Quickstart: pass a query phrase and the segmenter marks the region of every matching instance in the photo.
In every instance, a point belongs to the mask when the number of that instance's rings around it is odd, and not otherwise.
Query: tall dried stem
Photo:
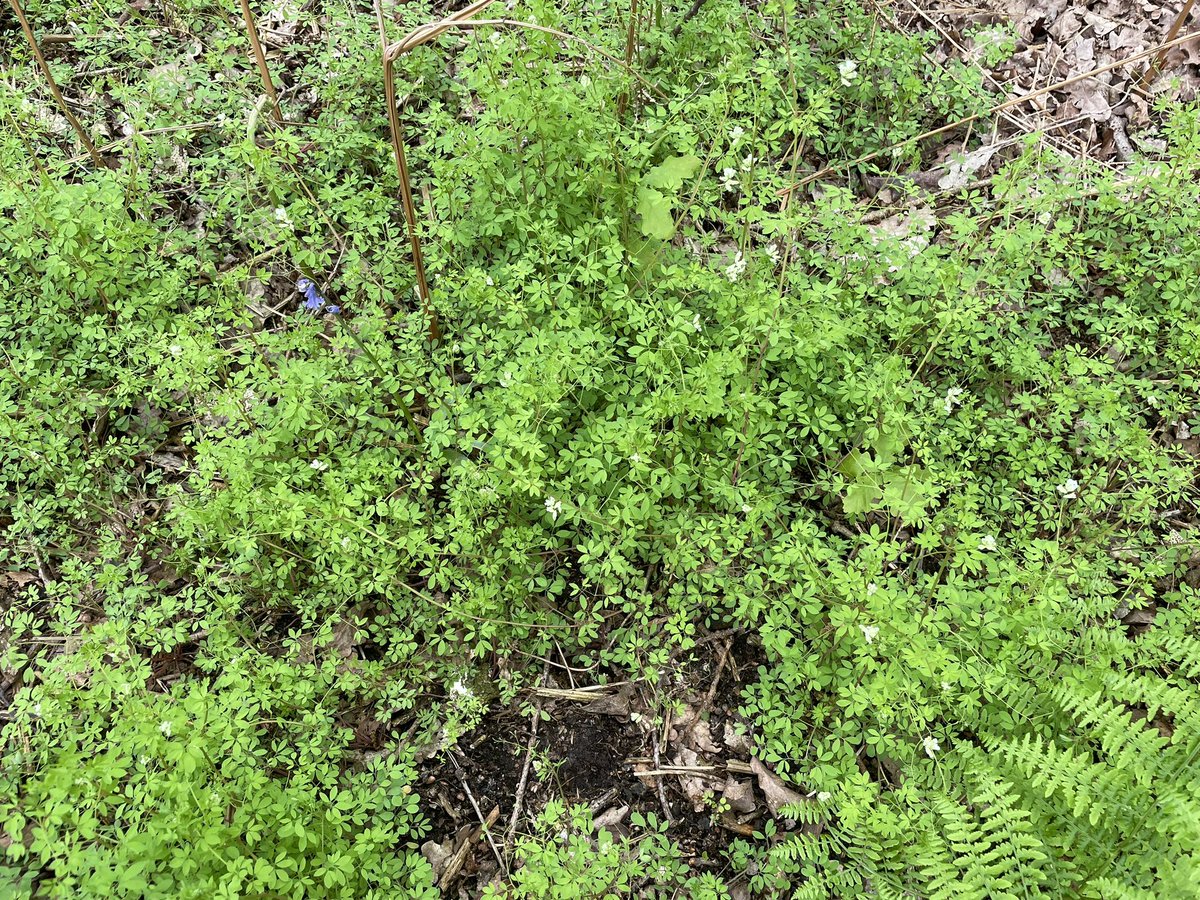
[[[264,52],[258,36],[256,22],[250,9],[248,0],[240,0],[241,11],[247,34],[265,91],[270,100],[272,107],[272,116],[276,123],[281,125],[283,121],[278,98],[266,61]]]
[[[1165,39],[1167,44],[1172,42],[1178,34],[1184,22],[1194,6],[1195,0],[1187,0],[1175,20]],[[1141,89],[1146,89],[1155,79],[1168,51],[1164,48],[1156,55],[1140,83]]]
[[[404,134],[398,111],[395,81],[395,62],[402,55],[452,29],[468,29],[478,27],[511,27],[548,34],[561,41],[578,43],[617,66],[624,66],[633,78],[649,90],[662,97],[662,92],[619,59],[586,41],[556,29],[527,22],[499,19],[469,21],[495,0],[479,0],[441,20],[419,27],[394,44],[387,44],[384,18],[380,4],[376,1],[376,11],[383,49],[383,69],[387,116],[394,158],[400,185],[400,193],[416,274],[418,294],[427,319],[430,341],[436,341],[440,336],[438,321],[432,306],[417,227],[417,216],[404,145]]]
[[[91,139],[81,124],[71,111],[61,93],[36,40],[19,0],[9,0],[10,5],[16,15],[37,63],[47,82],[52,95],[60,109],[74,130],[96,166],[101,167],[105,164]]]
[[[639,7],[638,0],[630,0],[630,6],[626,37],[625,58],[625,65],[627,69],[631,69],[636,52],[638,33],[638,23]],[[617,118],[622,121],[629,99],[629,92],[622,92],[617,102]]]
[[[456,24],[470,18],[491,4],[495,0],[478,0],[443,20],[417,28],[396,44],[389,46],[384,33],[385,22],[379,0],[375,0],[383,50],[383,67],[385,95],[390,136],[400,187],[400,193],[416,276],[418,296],[427,321],[429,340],[434,343],[441,335],[436,313],[433,309],[419,236],[416,209],[405,150],[404,134],[397,103],[394,69],[395,61],[402,55],[415,47],[432,40]]]

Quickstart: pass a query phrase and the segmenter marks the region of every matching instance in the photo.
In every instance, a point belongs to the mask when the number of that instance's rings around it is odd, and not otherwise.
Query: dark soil
[[[541,720],[533,747],[519,833],[528,833],[531,821],[552,797],[591,807],[593,814],[628,806],[632,812],[666,818],[656,780],[636,777],[635,762],[649,763],[654,756],[651,733],[632,716],[589,711],[585,703],[557,699],[541,705],[550,718]],[[530,742],[531,719],[512,708],[495,708],[450,751],[424,763],[419,794],[430,825],[429,839],[440,843],[451,839],[465,826],[476,826],[498,806],[500,814],[492,830],[498,841],[508,828]],[[759,646],[736,632],[715,636],[675,663],[677,675],[656,688],[640,682],[631,693],[630,710],[646,718],[655,716],[654,704],[681,703],[701,711],[718,746],[726,723],[734,719],[742,689],[755,678],[764,658]],[[670,810],[669,837],[678,844],[692,868],[720,873],[726,869],[724,858],[730,842],[743,836],[712,818],[707,811],[697,812],[675,776],[662,778],[662,793]],[[473,860],[464,868],[458,894],[473,897],[496,867],[489,846],[479,840]],[[661,762],[667,764],[674,749],[670,745],[659,747]],[[628,828],[628,817],[614,831]],[[729,758],[745,756],[729,752]]]

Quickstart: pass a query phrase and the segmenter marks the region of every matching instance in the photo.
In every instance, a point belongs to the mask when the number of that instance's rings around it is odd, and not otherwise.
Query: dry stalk
[[[47,82],[52,95],[60,109],[74,130],[96,166],[102,167],[104,163],[91,139],[70,109],[61,93],[36,40],[19,0],[9,0],[10,5],[16,15],[37,63]]]
[[[540,687],[533,688],[532,693],[539,698],[565,700],[580,702],[593,702],[599,698],[613,693],[628,682],[619,682],[606,685],[600,685],[574,689],[564,689]]]
[[[528,741],[524,763],[517,787],[512,811],[503,844],[505,856],[507,855],[518,828],[522,812],[539,724],[541,719],[542,706],[539,700],[531,716],[530,736]],[[548,662],[543,665],[542,678],[543,684],[548,674],[550,666]]]
[[[1163,62],[1168,48],[1163,47],[1154,58],[1139,85],[1144,91],[1154,81]],[[1166,37],[1168,43],[1174,40],[1194,5],[1195,0],[1187,0],[1175,20]]]
[[[277,125],[282,125],[283,121],[277,93],[273,84],[259,37],[255,21],[247,0],[240,0],[241,11],[247,34],[265,91],[270,100],[272,107],[272,115]]]
[[[626,38],[625,57],[625,66],[631,70],[637,47],[639,6],[638,0],[630,0],[630,6]],[[624,90],[618,98],[617,107],[617,120],[623,120],[630,94]]]
[[[449,757],[458,776],[465,793],[480,823],[480,828],[500,866],[501,870],[507,877],[508,869],[506,861],[496,845],[491,833],[491,827],[499,816],[499,806],[495,807],[487,817],[484,816],[475,798],[465,774],[455,755],[451,753]]]
[[[430,293],[417,226],[417,215],[406,154],[403,128],[399,114],[395,81],[395,64],[399,57],[453,29],[464,29],[493,26],[513,27],[548,34],[564,42],[577,42],[614,63],[627,69],[639,83],[655,91],[653,86],[618,59],[589,43],[559,30],[531,23],[505,19],[473,20],[477,14],[492,4],[495,0],[478,0],[440,20],[416,28],[396,43],[388,44],[385,32],[385,20],[379,0],[375,0],[375,6],[382,46],[384,84],[389,130],[417,283],[417,290],[428,325],[429,340],[434,343],[440,336],[440,329],[435,311],[432,307]]]

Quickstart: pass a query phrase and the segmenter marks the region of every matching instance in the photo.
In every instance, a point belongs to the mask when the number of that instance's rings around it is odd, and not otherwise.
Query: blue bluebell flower
[[[296,289],[305,295],[306,300],[303,305],[305,309],[313,313],[321,312],[323,308],[327,314],[336,315],[340,313],[340,306],[328,303],[327,299],[321,294],[314,283],[310,279],[302,277],[296,281]]]
[[[312,312],[317,312],[325,305],[326,301],[313,282],[307,278],[300,278],[296,283],[297,290],[304,294],[305,298],[304,308]]]

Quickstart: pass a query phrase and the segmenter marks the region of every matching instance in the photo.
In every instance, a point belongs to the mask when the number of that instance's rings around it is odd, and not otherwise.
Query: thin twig
[[[479,19],[454,23],[447,27],[467,30],[486,27],[504,27],[537,32],[554,37],[564,43],[575,43],[603,58],[615,66],[623,69],[643,87],[665,100],[668,96],[655,84],[639,74],[635,68],[626,66],[620,58],[584,39],[564,31],[535,23],[504,18],[497,19]],[[413,48],[409,46],[404,48],[403,53]]]
[[[883,149],[866,154],[850,160],[829,165],[778,191],[776,196],[784,196],[824,176],[871,161],[913,143],[951,131],[962,126],[991,116],[1028,101],[1087,79],[1125,66],[1191,40],[1200,36],[1200,31],[1194,31],[1154,48],[1134,54],[1124,59],[1108,64],[996,105],[987,110],[898,142]]]
[[[673,822],[674,818],[669,804],[666,798],[665,787],[662,777],[655,777],[657,792],[661,807],[667,822]],[[662,771],[658,729],[656,727],[652,732],[652,740],[654,771]],[[670,710],[667,709],[667,718],[664,724],[664,734],[669,723]]]
[[[21,6],[19,0],[9,0],[10,5],[16,15],[37,63],[58,106],[74,130],[96,166],[103,167],[104,163],[91,139],[79,121],[71,111],[62,95],[41,51],[35,36]]]
[[[719,770],[717,766],[678,766],[666,765],[661,768],[638,772],[637,776],[642,778],[649,777],[691,776],[716,780],[723,780],[723,770]]]
[[[726,640],[721,649],[718,663],[714,677],[701,708],[702,711],[706,712],[711,709],[720,682],[721,676],[729,657],[733,641],[731,637]]]
[[[540,700],[535,706],[531,719],[531,730],[523,766],[516,792],[513,809],[504,840],[504,848],[507,853],[515,835],[521,816],[538,728],[541,718],[541,705]],[[548,676],[549,663],[543,666],[542,681]]]
[[[38,574],[44,587],[48,591],[51,589],[54,579],[48,570],[41,556],[36,547],[31,547],[32,554],[36,563]]]
[[[277,125],[283,124],[278,97],[266,61],[265,56],[258,35],[257,28],[248,0],[240,0],[241,10],[247,33],[264,88],[272,104],[272,115]]]
[[[453,752],[449,756],[470,803],[477,816],[485,836],[503,872],[507,876],[509,871],[506,863],[491,835],[491,830],[487,821],[483,815],[479,806],[474,797],[464,773]]]

